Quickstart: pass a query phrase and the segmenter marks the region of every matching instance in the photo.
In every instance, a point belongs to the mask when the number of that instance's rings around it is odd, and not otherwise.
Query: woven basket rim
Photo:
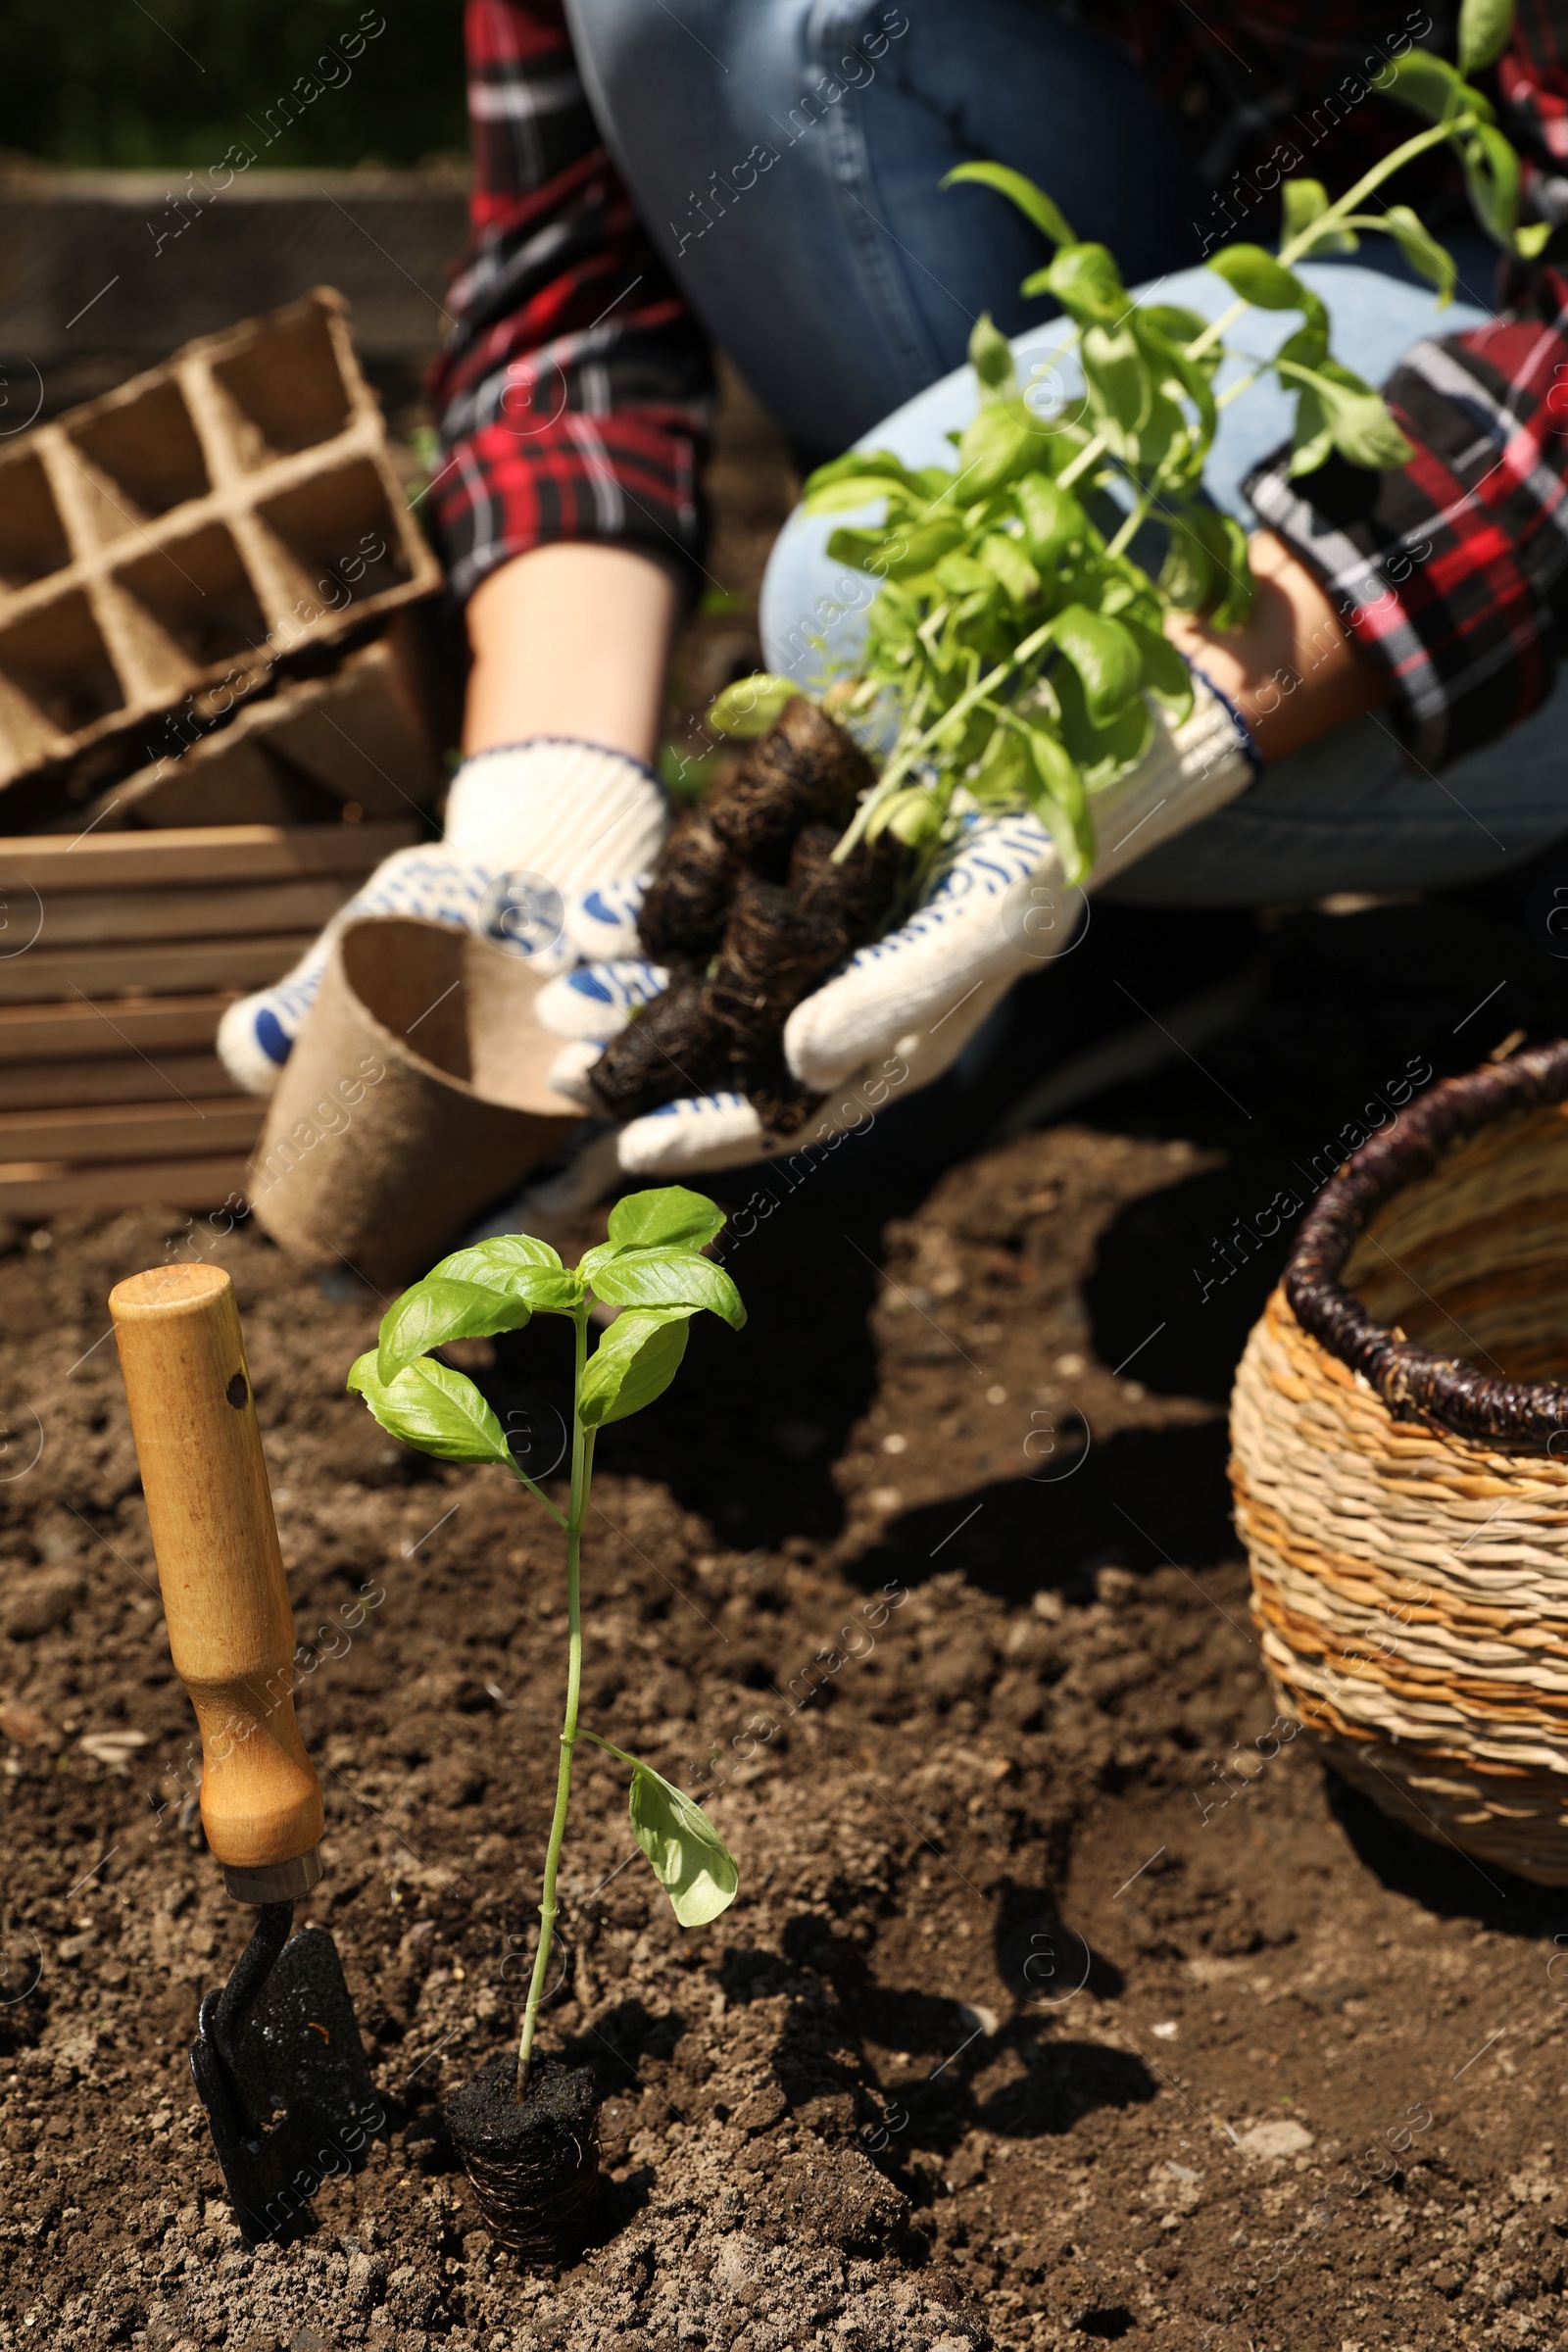
[[[1568,1443],[1568,1385],[1504,1381],[1485,1374],[1465,1358],[1436,1355],[1397,1336],[1392,1327],[1377,1320],[1339,1280],[1352,1247],[1373,1212],[1413,1181],[1434,1171],[1445,1151],[1507,1115],[1561,1102],[1568,1093],[1568,1039],[1560,1039],[1433,1085],[1411,1102],[1392,1129],[1363,1143],[1319,1194],[1299,1228],[1284,1276],[1285,1293],[1298,1323],[1330,1353],[1366,1380],[1396,1419],[1433,1421],[1454,1435],[1531,1451],[1548,1450],[1557,1437]]]

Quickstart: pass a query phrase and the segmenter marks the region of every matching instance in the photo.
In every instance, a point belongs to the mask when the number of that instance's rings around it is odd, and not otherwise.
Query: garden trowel
[[[335,1943],[318,1925],[290,1936],[294,1905],[319,1882],[323,1817],[319,1784],[298,1734],[291,1695],[295,1634],[231,1280],[217,1266],[184,1264],[143,1272],[117,1285],[110,1301],[157,1561],[172,1660],[197,1714],[203,1747],[201,1821],[231,1896],[257,1910],[255,1929],[227,1985],[205,1994],[190,2060],[229,2196],[249,2239],[283,2235],[326,2177],[357,2169],[385,2118],[370,2079]]]

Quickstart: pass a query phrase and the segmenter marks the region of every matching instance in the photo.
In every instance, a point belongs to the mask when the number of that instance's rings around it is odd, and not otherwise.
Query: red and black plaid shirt
[[[465,599],[491,570],[538,544],[559,539],[606,539],[641,546],[694,571],[703,534],[698,477],[712,390],[709,349],[641,227],[589,111],[558,0],[467,0],[466,31],[473,168],[469,248],[448,298],[457,321],[429,376],[446,459],[428,504],[456,592]]]
[[[468,0],[466,30],[474,165],[471,247],[450,297],[458,322],[431,375],[447,460],[430,499],[459,595],[511,558],[553,538],[612,538],[694,565],[702,551],[698,475],[712,385],[706,344],[635,217],[584,100],[559,0]],[[1562,234],[1540,266],[1513,273],[1504,314],[1472,333],[1425,340],[1408,352],[1384,390],[1416,454],[1402,470],[1371,474],[1338,461],[1295,483],[1281,456],[1248,484],[1257,512],[1326,579],[1354,634],[1392,668],[1402,735],[1415,760],[1433,767],[1492,740],[1529,715],[1550,692],[1568,613],[1568,256]],[[1366,88],[1392,49],[1414,41],[1453,55],[1453,0],[1435,0],[1392,20],[1387,0],[1208,0],[1200,12],[1163,0],[1081,0],[1076,14],[1127,47],[1152,74],[1215,192],[1211,242],[1274,232],[1279,177],[1301,170],[1338,191],[1414,126],[1412,117]],[[1524,0],[1512,44],[1492,78],[1504,125],[1525,156],[1525,215],[1568,223],[1568,0]],[[1398,188],[1440,226],[1457,220],[1455,183],[1439,161]]]

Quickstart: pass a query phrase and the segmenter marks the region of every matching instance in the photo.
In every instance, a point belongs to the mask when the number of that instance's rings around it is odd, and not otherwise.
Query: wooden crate
[[[0,838],[0,1213],[40,1220],[64,1210],[159,1203],[191,1210],[216,1206],[244,1189],[249,1153],[261,1132],[266,1106],[235,1089],[213,1050],[220,1017],[235,996],[277,979],[385,855],[418,837],[412,820],[334,825],[222,825],[92,833],[68,844],[52,835]]]

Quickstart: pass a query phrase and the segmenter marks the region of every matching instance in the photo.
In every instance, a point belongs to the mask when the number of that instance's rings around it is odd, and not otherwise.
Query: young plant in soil
[[[1053,199],[1018,172],[984,162],[956,168],[944,183],[980,182],[1016,204],[1056,250],[1021,290],[1054,298],[1066,319],[1053,362],[1077,352],[1083,395],[1051,415],[1030,406],[1004,336],[983,316],[970,341],[979,411],[956,440],[956,467],[910,468],[890,452],[853,450],[809,477],[803,506],[821,516],[881,507],[880,520],[838,528],[828,553],[879,579],[857,673],[826,684],[820,701],[889,744],[878,774],[836,721],[788,679],[759,674],[724,691],[708,715],[718,732],[758,739],[734,779],[672,833],[649,895],[641,931],[649,955],[671,968],[671,984],[606,1052],[592,1077],[607,1105],[624,1115],[717,1083],[748,1091],[773,1131],[789,1134],[811,1106],[781,1064],[783,1018],[952,847],[974,816],[1034,812],[1048,829],[1069,882],[1084,880],[1096,858],[1093,798],[1149,751],[1156,703],[1178,723],[1193,705],[1189,669],[1162,630],[1168,612],[1196,612],[1223,630],[1245,620],[1253,589],[1244,529],[1206,501],[1201,481],[1221,412],[1267,375],[1297,398],[1291,472],[1305,476],[1336,455],[1359,468],[1399,467],[1412,454],[1379,393],[1332,356],[1327,310],[1295,267],[1310,257],[1353,253],[1363,235],[1388,235],[1446,303],[1456,281],[1453,260],[1409,206],[1381,200],[1385,184],[1423,155],[1446,146],[1458,157],[1476,215],[1502,251],[1528,260],[1541,252],[1549,224],[1519,225],[1520,161],[1472,79],[1500,56],[1512,24],[1512,0],[1462,0],[1457,65],[1418,48],[1391,60],[1375,86],[1427,120],[1335,201],[1310,177],[1284,183],[1281,250],[1231,242],[1206,258],[1236,298],[1213,321],[1172,304],[1134,301],[1107,247],[1078,239]],[[813,845],[799,882],[790,843],[821,824],[839,828],[828,862],[856,883],[834,958],[829,926],[811,921],[807,892],[819,891]],[[1229,339],[1252,310],[1296,314],[1301,321],[1270,360],[1257,359]],[[843,787],[815,798],[779,780],[808,747],[815,771]],[[1130,553],[1141,528],[1163,532],[1163,564],[1152,575]]]
[[[675,1186],[622,1198],[610,1212],[609,1238],[568,1270],[549,1244],[524,1234],[494,1238],[451,1253],[398,1298],[381,1322],[377,1347],[355,1361],[347,1383],[388,1433],[440,1459],[493,1463],[506,1468],[561,1527],[564,1535],[567,1622],[566,1679],[554,1809],[544,1861],[539,1935],[515,2055],[495,2060],[447,2103],[447,2122],[495,2235],[528,2259],[560,2260],[580,2236],[598,2170],[593,2072],[532,2056],[558,1919],[557,1883],[567,1820],[574,1747],[585,1740],[630,1769],[629,1811],[633,1833],[684,1928],[706,1925],[727,1908],[739,1888],[736,1862],[701,1808],[658,1772],[579,1721],[583,1650],[580,1570],[597,1431],[649,1405],[670,1386],[683,1357],[692,1316],[706,1309],[739,1330],[746,1314],[731,1277],[703,1253],[724,1223],[724,1212],[704,1196]],[[517,1465],[498,1418],[473,1382],[430,1352],[451,1341],[518,1330],[539,1314],[563,1316],[573,1328],[571,1480],[565,1512]],[[587,1347],[590,1313],[597,1300],[620,1310],[591,1354]]]

